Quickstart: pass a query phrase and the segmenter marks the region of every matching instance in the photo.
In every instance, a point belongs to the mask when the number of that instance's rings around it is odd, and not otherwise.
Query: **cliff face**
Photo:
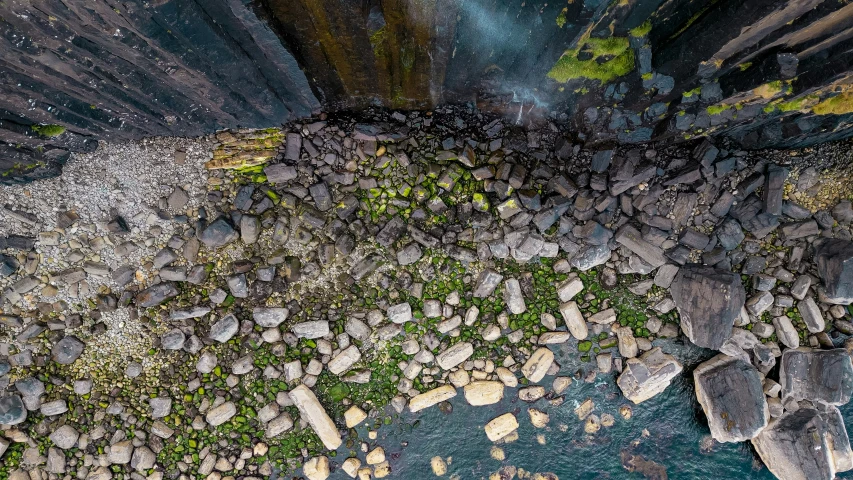
[[[428,109],[440,104],[469,102],[522,123],[549,118],[586,143],[689,139],[706,135],[731,137],[748,148],[802,146],[849,136],[853,97],[850,75],[853,70],[853,6],[839,0],[577,0],[548,3],[505,0],[206,0],[65,2],[60,0],[8,0],[0,4],[0,174],[0,182],[22,181],[56,173],[70,151],[91,151],[99,140],[123,140],[152,135],[196,135],[230,127],[268,127],[323,111],[355,110],[374,105],[397,109]]]

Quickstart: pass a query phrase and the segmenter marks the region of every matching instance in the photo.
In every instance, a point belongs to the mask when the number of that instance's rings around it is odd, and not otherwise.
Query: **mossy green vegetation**
[[[709,115],[718,115],[730,109],[732,105],[718,104],[707,106],[706,110]]]
[[[61,135],[66,132],[66,127],[61,125],[51,124],[37,124],[30,127],[32,131],[41,136],[46,137],[56,137]]]
[[[605,83],[626,75],[635,69],[635,57],[627,38],[619,37],[610,37],[608,38],[589,38],[581,42],[577,48],[567,50],[556,63],[547,76],[560,83],[564,83],[576,79],[590,79]]]
[[[634,37],[643,37],[647,35],[652,30],[652,25],[650,20],[646,20],[645,22],[629,31],[630,35]]]
[[[556,19],[556,23],[558,27],[563,28],[566,23],[566,18],[567,8],[563,8],[559,15],[558,15]]]
[[[820,115],[840,115],[853,112],[853,93],[843,92],[841,94],[825,99],[820,102],[812,109],[813,113]]]

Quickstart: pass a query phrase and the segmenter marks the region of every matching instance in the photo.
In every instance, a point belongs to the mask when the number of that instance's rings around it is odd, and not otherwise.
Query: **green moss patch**
[[[547,75],[561,84],[576,79],[587,79],[596,80],[605,83],[628,74],[635,68],[634,52],[630,47],[628,38],[617,37],[603,38],[588,38],[578,48],[566,50]]]
[[[66,127],[60,125],[50,124],[40,124],[38,125],[33,125],[30,127],[32,131],[44,137],[55,137],[61,135],[66,132]]]

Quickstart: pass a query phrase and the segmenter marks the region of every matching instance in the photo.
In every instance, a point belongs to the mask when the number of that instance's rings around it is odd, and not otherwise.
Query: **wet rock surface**
[[[708,420],[712,436],[719,442],[739,442],[752,439],[766,427],[770,416],[759,371],[748,362],[722,354],[699,365],[693,372],[697,398]]]

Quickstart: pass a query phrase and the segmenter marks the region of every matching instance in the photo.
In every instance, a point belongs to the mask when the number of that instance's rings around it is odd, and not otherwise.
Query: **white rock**
[[[552,351],[546,347],[540,347],[534,352],[522,367],[521,370],[524,375],[530,382],[535,383],[542,380],[552,365],[554,359],[554,355]]]
[[[588,329],[584,318],[578,307],[576,302],[570,301],[560,305],[560,311],[563,318],[570,333],[578,340],[585,340],[588,335]]]
[[[448,348],[437,356],[436,359],[438,366],[445,370],[449,370],[465,361],[474,353],[474,349],[471,343],[467,342],[460,342]]]
[[[450,385],[444,385],[418,395],[412,398],[409,403],[410,412],[416,412],[424,409],[449,399],[455,397],[457,393],[454,387]]]
[[[299,411],[302,419],[307,421],[329,451],[330,450],[335,450],[341,445],[342,441],[339,431],[313,392],[306,385],[300,385],[289,392],[289,396]]]
[[[494,404],[499,402],[504,397],[504,383],[497,381],[474,381],[464,387],[464,395],[469,404],[473,406],[481,406]]]
[[[561,302],[567,302],[573,299],[572,298],[583,290],[584,286],[580,278],[575,277],[566,280],[556,286],[558,296]]]
[[[486,434],[490,441],[495,442],[505,437],[518,429],[519,424],[515,416],[511,413],[506,413],[491,420],[485,427]]]
[[[347,371],[357,362],[361,359],[361,353],[355,345],[351,345],[342,351],[328,363],[328,369],[332,374],[339,375]]]

